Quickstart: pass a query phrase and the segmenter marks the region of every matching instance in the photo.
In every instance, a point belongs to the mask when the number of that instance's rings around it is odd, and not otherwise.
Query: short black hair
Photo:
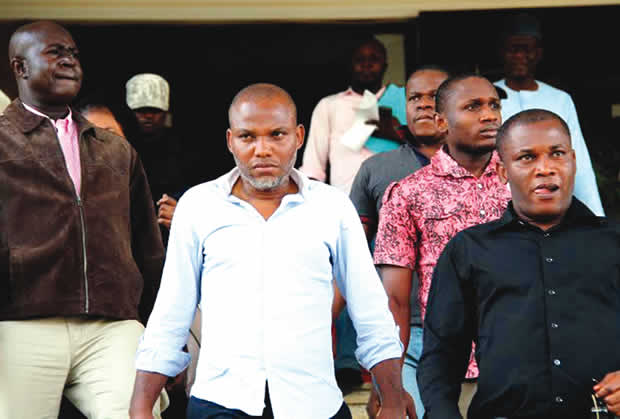
[[[447,103],[454,89],[455,85],[464,80],[471,78],[477,78],[482,79],[488,81],[485,77],[478,74],[472,73],[465,73],[450,77],[440,84],[437,90],[435,100],[435,108],[438,113],[444,112]]]
[[[430,64],[426,64],[415,68],[409,75],[406,80],[408,80],[415,74],[419,72],[426,71],[435,71],[440,72],[444,74],[449,77],[451,76],[450,72],[444,67],[440,66],[441,65]]]
[[[502,124],[497,133],[496,138],[496,148],[500,157],[502,157],[503,147],[506,142],[509,138],[510,132],[515,126],[528,125],[544,121],[554,120],[558,121],[570,140],[571,138],[570,130],[566,122],[558,115],[550,111],[542,109],[528,109],[520,112],[512,116]]]

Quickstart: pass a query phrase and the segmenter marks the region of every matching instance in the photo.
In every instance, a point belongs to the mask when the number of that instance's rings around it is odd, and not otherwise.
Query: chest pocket
[[[463,229],[467,216],[462,205],[456,204],[457,205],[446,206],[441,204],[428,209],[424,212],[423,221],[424,225],[419,227],[419,231],[423,232],[422,234],[426,235],[425,239],[437,244],[441,244],[445,245],[456,233]]]

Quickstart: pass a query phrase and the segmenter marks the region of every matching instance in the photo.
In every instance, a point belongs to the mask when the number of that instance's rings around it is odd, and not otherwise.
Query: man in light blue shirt
[[[531,15],[519,14],[507,22],[501,52],[501,56],[504,63],[505,78],[494,83],[506,92],[507,98],[502,100],[502,120],[506,121],[513,115],[524,110],[537,108],[551,111],[559,115],[569,126],[574,151],[575,149],[577,168],[574,190],[574,196],[588,206],[592,212],[599,216],[604,216],[604,213],[589,153],[582,133],[574,104],[570,95],[563,91],[535,79],[536,66],[542,57],[542,38],[539,22]]]
[[[229,110],[230,128],[227,132],[227,142],[237,166],[225,176],[190,189],[179,201],[172,224],[166,262],[160,292],[138,351],[136,364],[138,370],[130,414],[134,418],[150,417],[151,407],[168,377],[174,377],[187,366],[190,356],[181,350],[186,341],[197,304],[201,302],[203,342],[188,410],[188,418],[207,418],[223,413],[231,417],[320,418],[351,418],[335,381],[331,345],[331,308],[334,278],[345,297],[358,334],[357,356],[361,364],[370,370],[383,400],[380,418],[416,417],[413,404],[402,387],[399,364],[402,349],[395,324],[388,308],[387,298],[374,268],[356,211],[346,195],[332,187],[309,179],[293,168],[297,151],[303,143],[304,127],[298,124],[295,106],[288,93],[272,84],[250,85],[237,94]]]

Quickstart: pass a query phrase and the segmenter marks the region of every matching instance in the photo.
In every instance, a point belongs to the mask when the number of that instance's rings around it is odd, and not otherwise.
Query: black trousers
[[[187,419],[248,419],[253,418],[274,419],[268,389],[267,387],[265,395],[265,408],[262,416],[251,416],[237,409],[230,409],[209,401],[203,400],[192,396],[189,402],[187,412]],[[337,414],[330,419],[352,419],[351,413],[347,405],[343,403]]]

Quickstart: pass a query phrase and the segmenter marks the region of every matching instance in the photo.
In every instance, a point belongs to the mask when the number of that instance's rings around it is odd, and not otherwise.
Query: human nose
[[[62,50],[61,53],[61,64],[67,66],[75,66],[79,65],[79,60],[75,52],[68,50]]]
[[[254,154],[257,156],[262,157],[271,155],[271,148],[270,143],[268,139],[264,137],[258,137],[256,141],[255,146]]]
[[[419,101],[417,105],[417,109],[422,110],[434,110],[434,105],[435,103],[433,98],[429,97],[423,96]]]
[[[482,110],[482,112],[480,116],[481,121],[486,122],[496,122],[498,121],[500,117],[499,115],[500,111],[494,107],[492,106],[484,106]]]
[[[556,170],[555,166],[552,160],[548,156],[544,155],[537,159],[535,168],[537,176],[549,176],[555,174]]]

